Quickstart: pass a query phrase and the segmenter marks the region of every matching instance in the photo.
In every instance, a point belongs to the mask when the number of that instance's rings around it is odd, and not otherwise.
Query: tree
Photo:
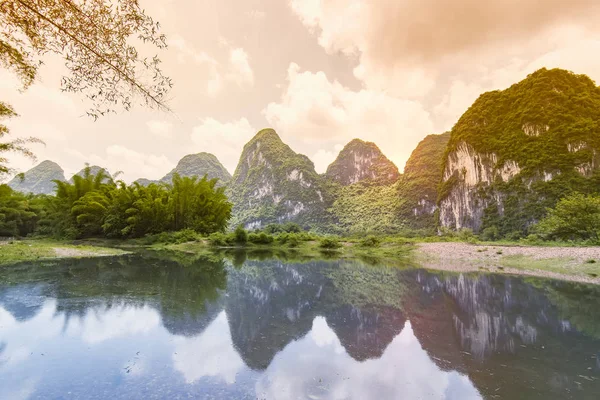
[[[4,125],[0,124],[0,175],[12,172],[12,169],[7,166],[7,159],[1,155],[2,153],[12,152],[19,153],[34,160],[35,160],[35,155],[25,146],[30,143],[44,143],[40,140],[35,138],[18,138],[10,141],[4,142],[2,140],[9,132],[8,128]],[[17,115],[10,105],[0,102],[0,119],[13,117]]]
[[[0,5],[0,65],[14,72],[25,89],[33,83],[38,73],[43,57],[50,53],[64,58],[68,74],[61,79],[61,87],[63,91],[82,94],[92,102],[87,114],[95,119],[118,109],[129,110],[135,102],[163,110],[168,110],[165,101],[167,93],[172,86],[171,79],[163,74],[158,56],[144,57],[137,50],[134,43],[147,43],[159,49],[167,48],[166,39],[160,32],[160,25],[141,9],[137,0],[1,0]],[[0,144],[0,154],[13,150],[33,158],[33,153],[24,146],[28,143],[41,142],[30,137]],[[0,102],[0,117],[17,116],[10,106]],[[5,158],[0,157],[0,173],[9,172]],[[9,132],[5,126],[0,125],[0,140]]]
[[[591,240],[597,243],[600,239],[600,196],[596,195],[584,195],[579,193],[575,193],[560,200],[553,209],[548,209],[548,215],[540,221],[535,228],[537,232],[546,238],[550,239],[573,240]]]
[[[164,75],[160,67],[160,59],[156,56],[150,58],[142,57],[132,42],[136,39],[143,43],[148,43],[160,49],[166,48],[166,38],[160,31],[160,25],[143,11],[136,0],[4,0],[0,4],[0,63],[15,72],[26,88],[35,80],[43,55],[54,53],[64,58],[69,75],[62,78],[61,86],[64,91],[82,93],[93,102],[88,114],[96,118],[120,107],[129,111],[134,101],[134,96],[139,96],[146,105],[166,109],[165,97],[172,84],[170,79]]]

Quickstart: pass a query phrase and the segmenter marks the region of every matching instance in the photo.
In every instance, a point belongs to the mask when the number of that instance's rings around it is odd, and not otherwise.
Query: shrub
[[[172,241],[175,243],[184,243],[198,240],[199,236],[198,235],[194,230],[190,229],[186,229],[176,232],[172,235],[173,237]]]
[[[540,221],[535,228],[535,231],[544,237],[550,239],[573,240],[590,240],[597,243],[600,238],[600,196],[594,195],[586,195],[575,193],[560,200],[556,205],[554,209],[549,209],[547,216]]]
[[[380,239],[374,236],[369,236],[361,240],[360,245],[360,246],[365,247],[378,247],[381,243]]]
[[[337,239],[329,237],[325,237],[320,240],[319,247],[323,249],[336,249],[341,247],[341,245]]]
[[[219,232],[218,232],[211,234],[208,238],[208,239],[211,245],[216,246],[228,246],[232,244],[233,242],[233,236]]]
[[[471,243],[476,241],[476,238],[472,230],[468,228],[463,228],[458,231],[457,237],[462,241],[468,242]]]
[[[489,241],[495,241],[501,238],[500,237],[499,229],[494,225],[486,228],[481,232],[481,236],[482,240]]]
[[[300,241],[297,235],[292,234],[288,237],[287,244],[290,247],[298,247],[300,243]]]
[[[234,239],[235,243],[240,244],[246,244],[248,241],[248,234],[246,230],[244,229],[243,225],[240,225],[235,229],[234,234]]]
[[[262,232],[258,233],[252,233],[248,235],[248,241],[255,244],[269,244],[273,243],[274,239],[275,238],[271,235],[265,233],[265,232]]]

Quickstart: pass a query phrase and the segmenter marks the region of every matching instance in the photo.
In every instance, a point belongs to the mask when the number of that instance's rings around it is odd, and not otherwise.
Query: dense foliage
[[[117,182],[102,170],[93,175],[88,166],[82,175],[75,175],[70,182],[56,181],[57,188],[55,196],[26,197],[11,190],[6,186],[2,186],[1,199],[4,208],[11,207],[11,212],[4,211],[2,224],[7,227],[7,234],[22,236],[33,233],[69,238],[75,238],[103,236],[113,238],[129,238],[174,231],[189,230],[204,234],[208,234],[224,230],[231,215],[231,205],[225,196],[223,188],[216,188],[217,179],[181,177],[174,175],[172,184],[152,184],[146,187],[137,184],[127,185],[121,181]]]
[[[404,171],[398,183],[399,196],[404,200],[400,205],[399,214],[399,219],[410,228],[417,229],[428,229],[433,230],[436,226],[436,216],[433,211],[437,201],[439,184],[442,179],[442,159],[450,137],[450,132],[438,135],[429,135],[420,142],[412,153],[406,164]]]
[[[548,215],[539,222],[536,227],[536,231],[545,238],[549,239],[572,240],[589,240],[595,243],[600,242],[600,196],[586,195],[576,193],[562,199],[557,203],[556,207],[548,211]]]
[[[14,191],[8,186],[4,184],[0,186],[0,237],[11,237],[24,236],[35,231],[41,212],[43,198],[26,195]]]
[[[482,221],[482,230],[489,228],[498,230],[501,236],[515,237],[526,235],[534,223],[544,217],[547,209],[555,206],[558,200],[574,192],[595,193],[600,192],[600,134],[600,89],[589,77],[558,69],[548,70],[544,68],[535,72],[522,81],[505,90],[484,93],[462,116],[452,130],[445,158],[462,143],[467,143],[478,153],[496,155],[496,165],[490,166],[496,171],[500,171],[507,161],[515,161],[519,168],[519,173],[507,181],[499,178],[490,184],[480,184],[475,189],[479,204],[487,204]],[[440,197],[444,197],[460,184],[460,177],[454,176],[441,187]]]

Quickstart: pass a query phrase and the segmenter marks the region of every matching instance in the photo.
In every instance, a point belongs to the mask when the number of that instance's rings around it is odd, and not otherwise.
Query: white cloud
[[[157,120],[151,120],[146,122],[146,124],[151,133],[157,137],[167,139],[172,138],[173,127],[172,123],[162,120],[161,121]]]
[[[469,378],[454,371],[443,371],[431,360],[416,338],[408,321],[401,333],[393,339],[380,358],[358,362],[347,354],[339,339],[323,317],[314,318],[311,332],[299,340],[291,343],[281,352],[274,359],[256,384],[256,397],[270,399],[285,399],[308,398],[314,396],[336,399],[362,399],[374,397],[388,399],[404,398],[411,399],[445,399],[450,397],[473,400],[482,398]]]
[[[228,75],[229,79],[241,87],[246,86],[253,86],[254,82],[254,74],[252,68],[250,67],[248,55],[243,48],[231,49],[229,59],[231,70]]]
[[[199,147],[198,151],[202,151],[214,154],[229,172],[233,173],[236,167],[244,145],[247,142],[253,137],[256,131],[250,124],[246,118],[242,118],[236,121],[226,122],[221,122],[212,118],[205,118],[200,121],[200,124],[193,127],[191,135],[192,141]]]
[[[182,373],[187,384],[191,384],[203,377],[218,377],[228,384],[235,383],[237,373],[245,368],[245,364],[233,346],[226,314],[223,310],[203,333],[193,338],[181,337],[175,337],[175,350],[173,356],[174,368]]]
[[[101,166],[109,169],[110,173],[114,173],[121,170],[124,173],[119,178],[127,182],[131,182],[139,178],[156,179],[160,178],[173,168],[173,163],[164,155],[159,155],[141,153],[120,145],[110,145],[105,150],[105,155],[92,154],[84,160],[93,165]]]
[[[428,114],[418,102],[396,98],[380,91],[364,89],[357,91],[350,90],[336,81],[331,82],[323,72],[301,72],[297,64],[292,63],[288,70],[288,84],[279,102],[270,104],[262,111],[268,121],[288,143],[301,153],[314,154],[314,148],[322,149],[317,152],[318,170],[324,172],[326,158],[333,159],[335,145],[344,144],[355,138],[371,141],[379,145],[382,150],[401,170],[416,145],[422,137],[433,132],[433,125]]]
[[[242,48],[234,48],[224,39],[221,40],[221,46],[228,48],[228,59],[220,63],[217,59],[203,51],[198,51],[178,34],[169,40],[170,45],[179,51],[177,57],[180,64],[184,64],[191,60],[202,68],[198,71],[198,79],[204,79],[206,82],[206,92],[209,96],[214,97],[222,93],[227,84],[233,84],[242,89],[248,88],[254,86],[254,71],[250,65],[248,53]]]

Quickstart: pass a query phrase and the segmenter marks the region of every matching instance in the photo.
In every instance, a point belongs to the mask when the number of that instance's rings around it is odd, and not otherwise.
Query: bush
[[[173,234],[173,242],[176,243],[184,243],[198,240],[199,236],[194,230],[188,229],[184,229]]]
[[[264,245],[273,243],[274,239],[275,238],[271,235],[265,233],[265,232],[262,232],[258,233],[252,233],[248,235],[248,241],[255,244],[262,244]]]
[[[360,245],[360,246],[365,247],[378,247],[381,243],[380,239],[374,236],[369,236],[361,240]]]
[[[458,231],[457,237],[462,241],[471,243],[476,241],[476,238],[472,230],[468,228],[463,228]]]
[[[341,247],[341,245],[337,239],[329,237],[325,237],[320,240],[319,247],[323,249],[336,249]]]
[[[208,239],[211,245],[216,246],[228,246],[232,245],[234,241],[232,235],[228,235],[220,232],[218,232],[211,234],[208,238]]]
[[[481,233],[481,239],[487,241],[495,241],[499,239],[500,239],[500,235],[499,230],[496,226],[492,226],[485,228]]]
[[[556,205],[554,209],[549,209],[547,216],[540,221],[534,229],[538,233],[543,237],[547,239],[576,240],[589,240],[596,243],[600,240],[600,196],[594,195],[586,195],[575,193],[560,200]]]
[[[297,235],[291,234],[290,234],[287,241],[287,245],[290,247],[298,247],[300,244],[300,240]]]
[[[235,243],[240,244],[242,245],[247,243],[248,241],[248,234],[246,230],[244,229],[243,225],[240,225],[235,229],[234,234],[234,239]]]

